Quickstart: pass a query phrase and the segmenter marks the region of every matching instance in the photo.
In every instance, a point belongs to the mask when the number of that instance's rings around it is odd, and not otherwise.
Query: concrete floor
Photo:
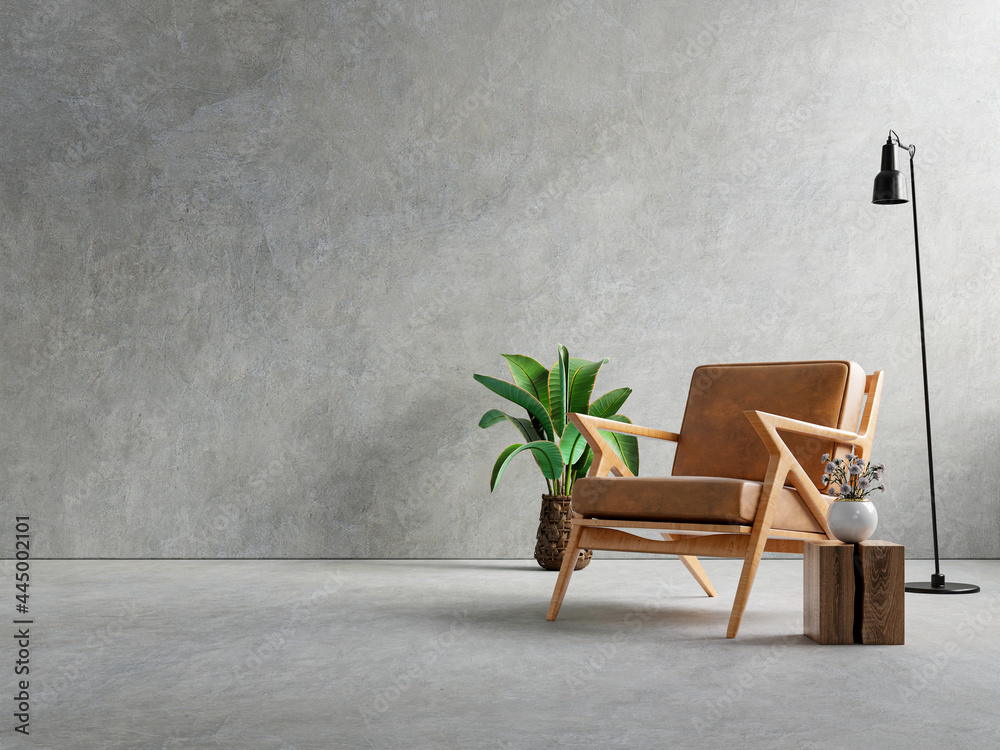
[[[547,623],[544,616],[555,577],[529,561],[33,561],[31,611],[30,738],[12,732],[13,667],[5,669],[0,747],[61,750],[203,748],[302,750],[309,748],[741,748],[998,748],[1000,736],[1000,561],[948,561],[943,567],[950,580],[979,583],[982,594],[950,597],[906,595],[906,646],[818,646],[802,635],[801,560],[764,560],[738,639],[723,638],[740,566],[733,560],[704,561],[721,598],[707,599],[675,558],[641,560],[597,560],[575,575],[558,622]],[[907,579],[929,579],[931,562],[909,561]],[[12,565],[6,562],[2,590],[13,593]],[[7,665],[14,663],[14,647],[0,648]]]

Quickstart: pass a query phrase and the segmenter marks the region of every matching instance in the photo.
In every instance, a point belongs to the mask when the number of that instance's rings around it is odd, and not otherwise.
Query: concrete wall
[[[5,4],[0,32],[0,390],[1,552],[10,556],[13,515],[31,513],[36,556],[179,557],[530,556],[542,482],[529,458],[518,459],[493,496],[487,489],[492,462],[514,433],[475,427],[480,414],[501,402],[472,380],[471,373],[504,374],[500,352],[526,353],[550,363],[560,342],[580,357],[612,357],[597,381],[600,392],[625,384],[636,390],[625,412],[640,423],[677,428],[691,369],[704,362],[846,357],[888,373],[875,457],[887,464],[890,490],[879,498],[880,536],[905,543],[912,557],[931,551],[910,207],[872,207],[870,189],[888,127],[916,146],[943,555],[997,558],[1000,548],[996,443],[1000,405],[997,221],[998,10],[992,0],[703,2],[308,2],[301,0],[127,2],[37,0]],[[668,469],[671,454],[645,445],[644,474]]]

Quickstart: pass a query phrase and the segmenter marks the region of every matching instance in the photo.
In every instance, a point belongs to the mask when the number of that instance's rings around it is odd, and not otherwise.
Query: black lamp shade
[[[891,141],[882,146],[881,172],[875,177],[872,202],[876,204],[896,204],[908,202],[907,186],[904,174],[898,170],[896,158],[896,147]]]

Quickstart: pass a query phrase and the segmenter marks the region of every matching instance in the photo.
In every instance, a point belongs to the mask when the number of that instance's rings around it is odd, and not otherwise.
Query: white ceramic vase
[[[831,531],[838,540],[847,543],[856,543],[864,541],[871,537],[875,530],[878,520],[877,510],[871,501],[864,500],[858,501],[840,500],[831,502],[828,511],[827,518]]]

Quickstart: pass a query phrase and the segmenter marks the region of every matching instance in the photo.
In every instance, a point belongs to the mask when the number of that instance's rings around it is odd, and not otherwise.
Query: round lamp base
[[[941,585],[935,585],[931,582],[909,582],[905,584],[905,591],[911,593],[944,594],[968,594],[980,592],[980,587],[977,585],[964,583],[946,582]]]

